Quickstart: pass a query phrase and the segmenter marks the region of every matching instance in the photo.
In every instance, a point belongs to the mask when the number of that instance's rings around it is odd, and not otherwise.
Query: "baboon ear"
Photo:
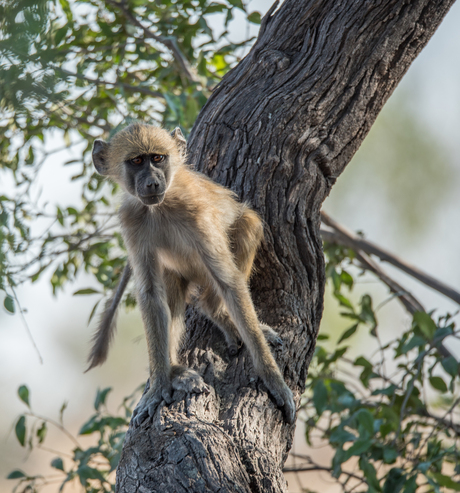
[[[170,134],[176,142],[176,144],[181,154],[185,154],[186,153],[186,149],[187,143],[179,127],[176,127]]]
[[[92,153],[92,157],[94,165],[98,173],[102,175],[107,175],[109,171],[109,164],[106,156],[108,147],[107,143],[99,139],[94,141]]]

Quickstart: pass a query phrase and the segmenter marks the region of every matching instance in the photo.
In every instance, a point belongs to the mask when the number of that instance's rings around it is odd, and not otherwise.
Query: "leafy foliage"
[[[4,308],[11,313],[15,312],[14,286],[26,281],[36,282],[47,269],[52,269],[51,282],[54,294],[83,269],[93,275],[104,290],[113,288],[125,263],[122,240],[114,231],[112,198],[116,187],[105,182],[93,170],[91,163],[91,147],[95,136],[108,137],[122,125],[134,120],[172,127],[180,125],[187,133],[213,87],[238,60],[252,39],[237,44],[229,41],[227,29],[237,9],[241,11],[249,23],[260,23],[260,13],[248,12],[243,1],[181,0],[164,0],[160,2],[83,0],[70,2],[66,0],[20,0],[0,4],[0,133],[6,137],[0,140],[0,171],[3,183],[11,183],[16,193],[0,195],[0,289],[6,292]],[[45,161],[60,149],[52,145],[57,135],[64,139],[66,149],[72,152],[72,158],[63,164],[74,169],[72,180],[81,193],[81,202],[72,205],[46,204],[40,199],[38,185]],[[209,26],[217,20],[222,25],[218,33]],[[133,305],[133,298],[128,296],[126,303]]]
[[[345,492],[358,491],[393,493],[460,491],[460,463],[459,366],[456,360],[442,353],[440,343],[448,337],[460,337],[450,314],[436,318],[424,312],[416,312],[410,325],[397,336],[383,343],[380,337],[381,330],[371,296],[363,293],[358,304],[350,296],[356,281],[352,264],[354,260],[353,251],[326,243],[327,276],[335,297],[343,309],[341,317],[352,322],[334,344],[326,334],[320,333],[315,354],[309,371],[300,419],[304,420],[306,441],[312,447],[327,445],[335,451],[330,465],[319,464],[310,456],[301,456],[305,464],[300,471],[327,471]],[[136,393],[124,399],[121,407],[122,415],[109,413],[106,404],[111,388],[98,391],[94,403],[95,413],[80,427],[79,435],[94,435],[96,443],[84,449],[74,437],[75,446],[69,460],[59,456],[52,460],[51,466],[62,473],[61,489],[73,481],[79,482],[87,493],[114,491],[114,474]],[[15,429],[19,443],[32,449],[41,447],[45,439],[48,426],[55,426],[67,433],[62,422],[63,406],[59,423],[44,419],[31,410],[18,418]],[[17,485],[35,492],[47,483],[47,477],[31,475],[15,469],[8,477],[17,481]],[[367,332],[375,348],[374,355],[368,350],[370,343],[366,343],[366,353],[352,355],[351,341],[361,332]],[[29,391],[25,385],[18,389],[19,398],[30,408]]]
[[[304,404],[306,441],[313,446],[325,442],[335,450],[331,466],[325,468],[341,484],[343,491],[398,492],[410,493],[417,490],[439,492],[444,488],[460,491],[460,429],[458,409],[459,397],[459,365],[453,357],[444,355],[440,343],[448,337],[460,337],[450,314],[434,319],[433,314],[418,312],[414,314],[411,325],[399,335],[388,341],[382,342],[378,321],[370,296],[364,293],[357,307],[350,299],[349,293],[353,286],[353,277],[349,274],[350,252],[334,245],[326,245],[327,271],[335,297],[343,309],[341,316],[351,320],[352,324],[339,338],[336,344],[328,343],[328,335],[320,335],[314,359],[309,371]],[[348,340],[359,331],[367,331],[375,348],[374,355],[368,350],[363,354],[351,355],[352,347]],[[306,457],[307,469],[315,470],[318,466],[310,457]],[[373,344],[368,342],[366,348]]]
[[[94,173],[91,164],[91,144],[96,136],[108,137],[124,123],[137,120],[173,127],[180,124],[186,134],[213,88],[244,53],[251,39],[238,44],[229,41],[227,29],[237,9],[245,15],[248,23],[260,24],[260,13],[249,11],[243,0],[163,0],[156,2],[105,0],[20,0],[0,4],[0,134],[0,171],[3,183],[9,183],[16,192],[0,194],[0,290],[5,291],[4,307],[11,315],[20,309],[14,288],[25,281],[36,282],[48,269],[55,294],[83,269],[94,276],[101,289],[88,288],[79,290],[74,295],[98,295],[114,286],[125,264],[123,241],[113,228],[113,196],[117,189]],[[382,342],[377,317],[370,294],[364,294],[357,305],[350,297],[355,281],[348,266],[355,259],[352,251],[332,245],[325,246],[328,259],[326,273],[349,327],[334,345],[321,334],[309,375],[303,407],[307,440],[311,445],[327,443],[336,451],[331,465],[319,465],[306,456],[307,470],[325,470],[342,485],[343,491],[398,492],[459,490],[458,362],[443,353],[440,344],[447,337],[459,337],[450,315],[434,318],[434,314],[416,313],[409,327],[391,341]],[[64,403],[58,421],[42,418],[32,410],[29,389],[23,385],[17,391],[27,410],[13,425],[20,446],[33,450],[43,448],[51,425],[73,439],[74,446],[69,458],[64,453],[52,459],[51,466],[59,476],[61,491],[71,482],[79,482],[86,492],[114,491],[114,474],[134,399],[132,395],[123,401],[120,414],[109,413],[106,403],[110,388],[97,392],[94,414],[81,426],[79,434],[94,437],[92,445],[86,448],[63,426]],[[60,149],[52,147],[56,135],[62,137],[73,158],[62,164],[74,169],[72,180],[82,193],[78,204],[44,204],[37,188],[45,161]],[[7,478],[16,481],[16,491],[37,492],[50,481],[43,475],[29,475],[17,468]],[[350,339],[367,330],[376,348],[375,354],[351,355]],[[222,23],[221,33],[211,29],[211,19]],[[133,305],[133,297],[128,294],[124,305]]]
[[[19,417],[15,428],[16,436],[21,446],[26,447],[31,451],[45,447],[47,431],[50,426],[55,427],[73,440],[74,447],[70,455],[65,453],[52,459],[50,465],[54,472],[58,471],[59,491],[63,491],[67,485],[78,483],[89,493],[115,491],[114,478],[114,472],[120,457],[123,441],[132,411],[133,404],[143,385],[131,395],[125,398],[120,406],[121,414],[111,414],[108,410],[106,403],[107,398],[112,388],[107,388],[97,392],[94,404],[95,412],[81,427],[77,436],[92,435],[95,440],[89,447],[85,447],[79,443],[78,437],[73,437],[65,427],[63,421],[63,415],[66,407],[65,403],[61,408],[59,421],[44,418],[38,415],[31,409],[30,404],[26,403],[30,410]],[[47,485],[56,482],[56,473],[49,477],[41,474],[35,475],[30,475],[17,468],[8,475],[8,479],[17,480],[15,491],[37,492]],[[21,386],[18,391],[19,397],[23,400],[22,396],[29,392],[26,386]],[[33,423],[27,423],[26,418]]]

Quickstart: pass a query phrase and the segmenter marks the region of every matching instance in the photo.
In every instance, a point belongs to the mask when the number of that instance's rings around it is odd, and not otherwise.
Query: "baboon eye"
[[[157,163],[163,162],[162,161],[166,158],[165,157],[164,155],[158,155],[156,154],[152,156],[152,162]]]
[[[143,163],[143,158],[139,156],[138,157],[131,159],[131,163],[137,165],[139,165]]]

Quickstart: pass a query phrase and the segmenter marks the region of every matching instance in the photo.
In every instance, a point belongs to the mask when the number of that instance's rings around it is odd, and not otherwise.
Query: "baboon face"
[[[156,205],[163,201],[167,187],[170,181],[170,176],[169,155],[161,154],[151,153],[153,154],[142,154],[130,159],[125,160],[125,186],[128,192],[139,199],[145,205]]]
[[[100,174],[108,176],[120,184],[128,192],[147,206],[160,204],[163,200],[168,187],[173,177],[175,169],[179,166],[183,159],[185,140],[178,127],[170,135],[166,130],[145,124],[136,123],[130,125],[118,133],[107,143],[101,140],[95,140],[93,148],[93,163]]]

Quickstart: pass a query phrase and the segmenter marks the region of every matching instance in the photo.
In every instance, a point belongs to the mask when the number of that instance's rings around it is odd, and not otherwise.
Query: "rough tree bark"
[[[382,107],[412,62],[431,37],[454,0],[286,0],[276,12],[276,3],[263,19],[258,39],[248,56],[222,80],[201,112],[190,137],[188,148],[191,163],[218,182],[234,189],[243,200],[249,201],[265,220],[265,242],[256,260],[257,270],[251,281],[252,295],[261,319],[279,331],[285,342],[284,348],[276,352],[277,361],[298,402],[302,393],[323,310],[324,264],[319,229],[321,204],[361,143]],[[281,470],[292,442],[294,427],[287,425],[263,384],[255,375],[249,355],[244,349],[234,358],[228,358],[223,338],[208,322],[191,309],[188,314],[188,334],[183,351],[183,361],[200,372],[213,390],[209,395],[186,397],[177,394],[175,403],[160,408],[153,422],[128,431],[117,475],[118,492],[284,492],[288,489]]]

